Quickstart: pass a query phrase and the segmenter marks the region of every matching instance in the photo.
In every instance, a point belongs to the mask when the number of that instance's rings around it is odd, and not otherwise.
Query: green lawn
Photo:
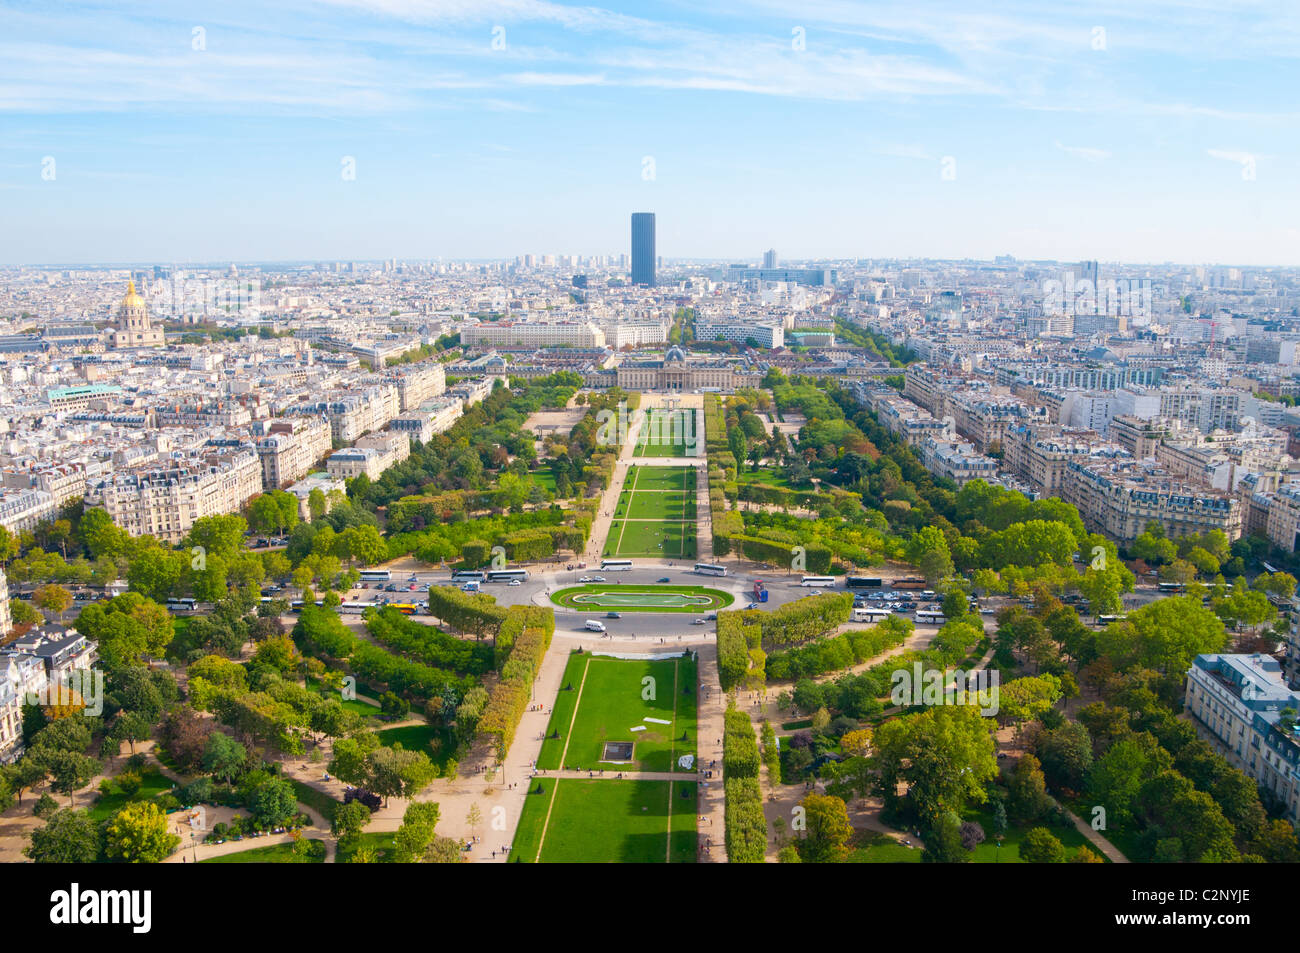
[[[390,746],[400,743],[404,749],[424,751],[435,764],[443,765],[454,753],[454,740],[450,731],[442,727],[424,723],[380,730],[377,734],[382,745]],[[440,746],[436,752],[432,744],[436,740],[442,741]]]
[[[375,851],[378,862],[388,862],[386,856],[390,848],[394,846],[394,832],[388,832],[365,832],[339,843],[336,854],[336,863],[352,863],[356,852],[363,847],[367,847]]]
[[[600,583],[564,588],[552,594],[550,599],[558,605],[568,608],[603,612],[609,610],[636,612],[676,612],[696,614],[715,611],[731,604],[735,599],[729,592],[698,586],[645,585],[630,584]]]
[[[692,457],[696,455],[694,446],[689,446],[684,442],[646,442],[637,444],[633,452],[634,457],[670,457],[675,458]]]
[[[538,767],[548,770],[559,769],[562,752],[566,768],[612,772],[683,770],[675,765],[678,757],[696,752],[697,704],[696,665],[688,658],[638,661],[596,657],[583,653],[570,658],[538,761]],[[625,741],[634,743],[633,764],[602,762],[605,741]],[[576,720],[572,711],[580,690],[581,698]],[[671,724],[648,722],[646,718],[663,719]],[[653,698],[644,697],[653,688]],[[573,692],[563,691],[571,684]],[[646,730],[631,731],[636,726]]]
[[[696,501],[693,493],[689,494],[675,491],[662,492],[658,491],[637,491],[626,505],[622,500],[615,512],[615,517],[625,517],[635,520],[694,520],[696,513]]]
[[[677,522],[622,520],[614,520],[611,524],[604,555],[608,557],[631,557],[638,556],[677,559],[694,559],[696,551],[695,542],[695,522]]]
[[[973,861],[977,863],[1022,863],[1019,847],[1026,833],[1035,827],[1042,826],[1062,842],[1069,857],[1080,846],[1086,845],[1105,860],[1104,855],[1089,843],[1086,837],[1073,826],[1061,827],[1044,823],[1022,826],[1013,824],[1009,826],[999,850],[993,831],[992,812],[986,809],[968,809],[962,813],[962,820],[974,820],[981,824],[986,834],[986,840],[973,851]]]
[[[664,781],[552,779],[540,777],[531,782],[531,791],[541,787],[542,793],[528,795],[512,850],[512,859],[519,862],[646,863],[695,862],[695,818],[697,807],[695,783],[672,783]],[[545,843],[541,843],[545,826]]]
[[[142,782],[140,788],[135,794],[129,797],[121,792],[114,780],[110,793],[106,795],[99,795],[93,804],[88,808],[91,818],[96,822],[106,820],[128,803],[149,800],[158,794],[172,790],[174,784],[155,768],[146,770],[141,774]],[[84,795],[77,803],[78,808],[86,806]]]
[[[380,715],[380,707],[358,699],[345,700],[340,698],[340,703],[345,710],[366,717],[374,717]],[[305,683],[307,690],[315,694],[321,694],[321,685],[318,680],[309,678]]]
[[[218,856],[201,861],[201,863],[224,864],[253,863],[324,863],[326,853],[324,842],[319,839],[310,839],[312,843],[321,845],[305,858],[293,854],[293,843],[271,845]]]
[[[327,824],[333,821],[335,811],[341,802],[327,794],[296,779],[288,778],[294,789],[297,800],[313,810],[323,818]]]
[[[639,490],[682,491],[694,491],[696,487],[696,472],[694,467],[665,467],[633,466],[630,470],[629,477],[631,481],[630,488],[634,493]]]
[[[846,861],[852,863],[920,863],[922,851],[920,847],[908,847],[885,835],[876,833],[863,836],[851,851]]]

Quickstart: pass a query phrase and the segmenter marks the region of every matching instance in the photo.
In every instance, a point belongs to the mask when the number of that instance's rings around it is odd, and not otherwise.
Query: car
[[[749,610],[752,610],[760,608],[760,604],[756,602],[750,602],[745,608]]]
[[[591,577],[587,576],[583,576],[578,579],[578,583],[589,583],[593,581]]]
[[[670,577],[661,577],[656,581],[661,584],[671,582]]]
[[[523,585],[522,584],[521,580],[515,579],[509,581],[508,586],[514,587]]]
[[[615,611],[607,612],[605,617],[609,619],[622,619],[621,613]]]
[[[995,615],[996,611],[992,608],[983,608],[979,610],[981,615]]]
[[[415,591],[417,588],[416,584],[412,583],[408,586],[408,591]]]
[[[605,577],[598,575],[590,577],[592,582],[601,583],[606,582]]]
[[[413,581],[411,582],[417,581],[418,578],[416,574],[412,574],[408,577],[408,581]]]
[[[701,618],[697,618],[690,624],[697,625],[702,625],[706,624],[705,619]]]

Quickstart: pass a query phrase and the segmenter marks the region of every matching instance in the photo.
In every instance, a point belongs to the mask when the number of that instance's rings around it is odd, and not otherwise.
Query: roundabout
[[[622,610],[626,611],[698,613],[704,611],[715,611],[731,604],[735,600],[731,594],[720,590],[694,586],[615,584],[606,583],[581,585],[558,590],[550,596],[552,602],[558,606],[574,610]]]

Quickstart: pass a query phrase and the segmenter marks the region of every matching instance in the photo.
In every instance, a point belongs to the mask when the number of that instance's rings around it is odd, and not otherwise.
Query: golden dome
[[[130,279],[127,292],[121,303],[121,308],[144,308],[145,304],[144,300],[136,291],[134,281]]]

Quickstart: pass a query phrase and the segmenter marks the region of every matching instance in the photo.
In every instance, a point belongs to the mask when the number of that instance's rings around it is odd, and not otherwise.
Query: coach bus
[[[836,582],[836,578],[832,576],[803,576],[801,582],[801,586],[806,587],[834,587]]]
[[[509,582],[517,580],[522,582],[528,579],[528,572],[523,569],[510,569],[508,570],[489,570],[486,575],[486,582]]]
[[[893,615],[890,610],[881,608],[855,607],[852,611],[852,621],[857,622],[879,622]]]
[[[847,588],[851,589],[874,588],[881,588],[883,584],[883,579],[878,577],[869,577],[857,575],[848,575],[845,580]]]
[[[391,571],[387,570],[361,570],[359,573],[359,579],[364,582],[387,582],[391,581]]]
[[[1180,592],[1185,591],[1187,585],[1177,582],[1159,582],[1157,585],[1158,590],[1162,592]]]
[[[946,621],[946,617],[942,611],[930,610],[917,610],[915,613],[915,623],[922,625],[943,625]]]
[[[697,563],[694,567],[694,572],[698,574],[717,576],[726,576],[728,571],[724,565],[714,564]]]
[[[466,581],[483,582],[485,578],[485,572],[477,570],[454,570],[451,575],[452,582],[461,582]]]
[[[1108,625],[1112,623],[1125,620],[1127,616],[1123,614],[1105,614],[1097,616],[1097,625]]]
[[[197,603],[194,598],[168,598],[166,604],[168,609],[174,611],[184,610],[191,611],[196,608]]]
[[[420,608],[414,604],[408,603],[390,603],[389,607],[395,609],[404,615],[416,615]]]
[[[629,571],[633,569],[632,560],[621,559],[603,559],[601,565],[601,571]]]

